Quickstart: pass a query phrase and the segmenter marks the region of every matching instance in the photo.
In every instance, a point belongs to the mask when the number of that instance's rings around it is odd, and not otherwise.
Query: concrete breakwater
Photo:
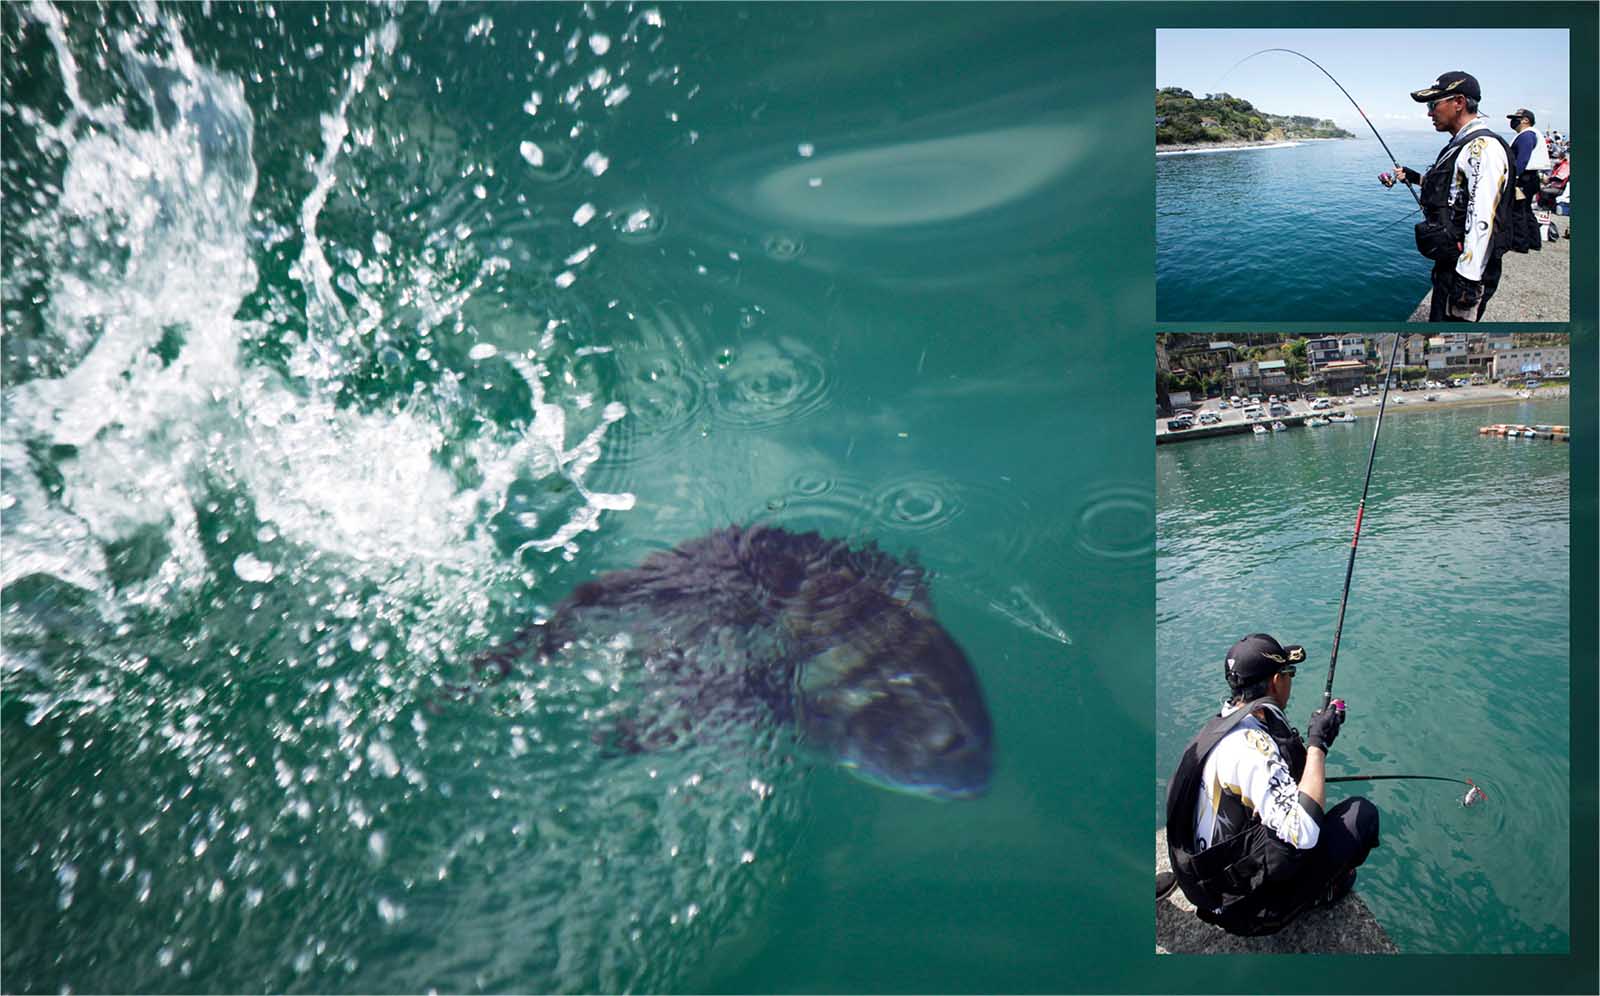
[[[1189,439],[1210,438],[1221,436],[1253,432],[1253,426],[1260,425],[1270,431],[1270,424],[1275,421],[1283,423],[1286,428],[1302,428],[1307,419],[1317,413],[1303,413],[1249,422],[1226,422],[1209,426],[1199,426],[1186,430],[1157,432],[1155,440],[1157,444],[1176,442]]]
[[[1197,918],[1194,905],[1177,889],[1156,904],[1156,954],[1299,953],[1397,954],[1398,948],[1355,890],[1328,908],[1307,912],[1276,934],[1260,937],[1236,937]],[[1156,873],[1170,870],[1164,828],[1156,832]]]

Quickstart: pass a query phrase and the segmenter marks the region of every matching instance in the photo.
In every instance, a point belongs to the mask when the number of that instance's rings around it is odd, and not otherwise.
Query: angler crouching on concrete
[[[1304,911],[1338,902],[1353,886],[1357,868],[1378,843],[1379,810],[1363,797],[1347,799],[1324,813],[1324,757],[1343,725],[1343,703],[1313,713],[1305,742],[1285,717],[1297,664],[1306,658],[1301,646],[1283,647],[1269,635],[1251,633],[1228,650],[1224,673],[1233,696],[1187,747],[1168,788],[1166,834],[1173,872],[1158,876],[1158,898],[1171,888],[1170,874],[1195,906],[1201,919],[1242,936],[1276,933]]]
[[[1379,179],[1390,188],[1397,182],[1421,185],[1420,200],[1424,219],[1415,226],[1418,252],[1434,262],[1430,321],[1478,321],[1499,283],[1502,256],[1512,245],[1513,186],[1509,147],[1478,113],[1481,91],[1476,79],[1463,71],[1444,72],[1432,85],[1411,93],[1413,100],[1426,104],[1435,129],[1453,136],[1424,174],[1396,163],[1396,175],[1384,174]]]

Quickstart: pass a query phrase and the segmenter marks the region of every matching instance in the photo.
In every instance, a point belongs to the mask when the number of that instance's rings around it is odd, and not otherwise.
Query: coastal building
[[[1313,374],[1327,364],[1347,360],[1364,360],[1367,354],[1368,342],[1366,336],[1353,335],[1325,336],[1308,340],[1306,346],[1306,356],[1308,364]]]
[[[1193,374],[1219,373],[1238,358],[1239,347],[1231,341],[1208,341],[1203,343],[1190,344],[1168,350],[1170,362]]]
[[[1250,360],[1231,362],[1227,369],[1231,392],[1243,396],[1259,393],[1262,385],[1258,361]]]
[[[1276,391],[1287,388],[1290,382],[1285,361],[1281,360],[1271,360],[1269,361],[1257,361],[1256,366],[1259,371],[1261,387],[1268,391]]]
[[[1499,379],[1520,377],[1528,373],[1539,373],[1548,376],[1555,370],[1566,371],[1570,369],[1570,347],[1540,346],[1531,346],[1494,350],[1493,377]]]
[[[1403,346],[1404,356],[1401,362],[1401,366],[1424,366],[1426,362],[1426,353],[1428,338],[1425,334],[1409,334]]]
[[[1332,394],[1348,394],[1365,381],[1369,372],[1367,363],[1362,360],[1347,359],[1335,361],[1327,364],[1318,371],[1316,378],[1320,386]]]
[[[1430,375],[1467,372],[1469,353],[1468,333],[1448,333],[1435,336],[1428,340],[1427,360],[1426,364]]]
[[[1219,122],[1217,119],[1209,117],[1201,117],[1201,123],[1202,127],[1209,128],[1214,128],[1219,126]]]

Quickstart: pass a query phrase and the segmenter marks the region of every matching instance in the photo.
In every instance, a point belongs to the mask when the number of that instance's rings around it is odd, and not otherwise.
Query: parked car
[[[1204,425],[1218,424],[1221,421],[1220,416],[1213,412],[1204,412],[1198,418],[1199,424]]]
[[[1331,400],[1324,398],[1318,398],[1312,402],[1310,407],[1314,410],[1324,410],[1330,408],[1332,404]]]
[[[1193,427],[1193,421],[1188,418],[1172,418],[1167,421],[1167,431],[1181,431],[1189,429]]]

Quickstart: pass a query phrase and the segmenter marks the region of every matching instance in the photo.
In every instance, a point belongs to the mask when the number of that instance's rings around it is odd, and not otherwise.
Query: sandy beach
[[[1217,152],[1265,148],[1291,147],[1315,142],[1340,141],[1341,139],[1268,139],[1252,141],[1233,141],[1210,143],[1176,144],[1156,145],[1156,155],[1165,155],[1196,152]]]

